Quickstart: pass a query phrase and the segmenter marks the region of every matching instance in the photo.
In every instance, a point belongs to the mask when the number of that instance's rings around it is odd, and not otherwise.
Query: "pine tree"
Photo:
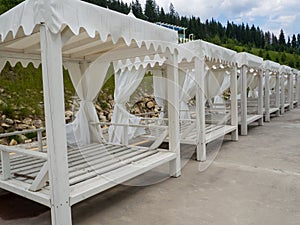
[[[280,51],[283,51],[284,50],[286,46],[286,42],[284,33],[282,29],[281,29],[279,37],[279,45]]]
[[[144,14],[146,17],[148,21],[153,22],[157,22],[158,16],[157,10],[157,6],[155,0],[146,0],[145,6],[145,10]]]

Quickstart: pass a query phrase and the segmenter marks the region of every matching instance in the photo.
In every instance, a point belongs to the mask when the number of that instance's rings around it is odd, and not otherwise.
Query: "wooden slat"
[[[172,160],[176,159],[176,154],[174,153],[159,152],[155,154],[141,160],[135,163],[129,164],[105,174],[102,176],[98,176],[81,183],[74,185],[71,190],[70,199],[70,204],[73,205],[81,201],[94,195],[126,181],[144,173],[154,168]]]
[[[133,162],[149,156],[156,153],[158,151],[145,151],[141,154],[133,154],[133,157],[128,158],[128,157],[121,158],[123,157],[121,157],[117,159],[112,159],[104,163],[99,165],[94,165],[91,169],[93,170],[89,173],[84,173],[82,174],[79,170],[77,175],[76,173],[76,177],[70,179],[70,185],[74,185],[75,184],[94,177],[111,171],[124,166]]]
[[[50,207],[51,206],[50,201],[49,192],[44,190],[42,191],[37,192],[33,192],[29,191],[30,184],[27,184],[23,182],[18,181],[14,179],[11,179],[7,181],[1,181],[0,179],[0,188],[1,188],[7,191],[17,194],[26,198],[32,200],[48,207]]]

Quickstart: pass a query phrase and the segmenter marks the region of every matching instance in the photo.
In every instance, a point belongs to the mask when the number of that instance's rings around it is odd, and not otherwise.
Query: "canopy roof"
[[[269,60],[265,60],[263,63],[263,68],[266,70],[270,70],[274,72],[275,72],[279,71],[280,67],[280,64]]]
[[[232,50],[201,40],[195,40],[197,41],[193,41],[178,45],[180,46],[179,51],[179,57],[178,55],[179,62],[186,60],[190,62],[194,57],[199,57],[200,59],[204,59],[207,61],[213,61],[218,62],[224,64],[235,64],[236,62],[235,58],[236,52]]]
[[[293,68],[292,71],[296,76],[299,76],[300,75],[300,71],[296,69]]]
[[[285,65],[281,65],[280,68],[280,73],[290,74],[291,72],[291,68]]]
[[[13,64],[20,60],[25,65],[32,61],[36,67],[40,62],[40,37],[39,26],[44,23],[52,33],[57,33],[61,32],[63,45],[62,53],[64,61],[94,61],[98,56],[110,51],[110,55],[111,59],[118,58],[137,57],[136,49],[139,47],[145,48],[145,55],[149,53],[149,49],[155,52],[159,51],[163,52],[169,49],[172,53],[176,47],[178,38],[177,32],[139,19],[87,3],[77,0],[26,0],[14,8],[0,16],[0,69],[4,66],[5,62],[9,61]],[[143,52],[139,51],[138,56],[143,56]],[[131,48],[128,53],[129,44]]]
[[[239,53],[237,53],[236,58],[238,66],[238,67],[242,67],[243,65],[257,69],[261,67],[263,63],[263,58],[259,57],[249,53],[243,52]]]

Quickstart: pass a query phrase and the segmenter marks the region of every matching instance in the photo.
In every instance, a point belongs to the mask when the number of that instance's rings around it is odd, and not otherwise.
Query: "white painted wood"
[[[259,79],[258,96],[258,106],[257,111],[258,109],[258,114],[261,115],[261,119],[258,122],[259,125],[262,126],[264,122],[263,120],[263,116],[264,112],[263,113],[264,107],[264,102],[263,104],[264,100],[264,97],[263,99],[264,94],[263,89],[263,71],[261,70],[259,70],[259,75],[258,73]]]
[[[6,152],[11,153],[15,153],[26,156],[33,156],[31,157],[47,160],[47,154],[45,153],[34,151],[27,150],[16,146],[8,146],[0,145],[0,150]]]
[[[51,199],[51,209],[52,225],[72,225],[71,214],[71,209],[69,201],[69,191],[68,168],[67,151],[66,136],[64,112],[64,91],[63,84],[62,61],[62,54],[61,52],[62,46],[60,33],[56,34],[51,33],[46,26],[42,25],[40,29],[41,37],[41,50],[42,60],[43,82],[45,112],[48,154],[50,191]]]
[[[296,98],[297,104],[295,105],[299,106],[300,102],[299,104],[300,98],[300,78],[298,74],[297,79],[297,85],[296,92],[297,100]],[[300,75],[300,72],[299,73]]]
[[[236,141],[238,141],[238,112],[237,93],[237,69],[238,68],[234,67],[231,74],[230,80],[231,84],[230,82],[231,103],[230,111],[231,117],[231,125],[236,127],[236,131],[235,129],[231,134],[231,140]]]
[[[292,79],[292,75],[290,74],[288,74],[287,81],[288,79],[287,87],[288,85],[287,100],[287,104],[289,104],[288,108],[286,109],[291,110],[291,103],[292,105],[291,99],[292,101],[291,95]]]
[[[10,161],[10,157],[8,152],[2,151],[1,152],[1,159],[2,169],[2,173],[1,180],[5,181],[11,178],[11,174]]]
[[[298,107],[299,93],[298,95],[299,91],[299,78],[297,73],[295,76],[295,91],[294,95],[295,107]]]
[[[241,69],[241,75],[240,73],[241,79],[241,116],[241,135],[247,135],[248,131],[247,124],[247,76],[247,68],[244,64]]]
[[[23,182],[15,180],[16,179],[11,179],[7,181],[4,181],[0,180],[0,188],[27,198],[28,199],[32,200],[48,207],[50,207],[50,202],[49,193],[41,192],[35,192],[29,191],[29,188],[30,184],[27,184]]]
[[[37,132],[42,132],[46,130],[43,128],[39,128],[41,129],[27,130],[17,131],[13,132],[5,133],[0,134],[0,138],[12,136],[14,135],[25,134]]]
[[[170,162],[170,175],[176,177],[181,176],[180,148],[180,144],[179,125],[179,89],[178,66],[178,61],[177,52],[174,52],[174,54],[170,55],[167,61],[167,91],[168,109],[169,141],[170,139],[169,146],[169,150],[176,154],[176,159]]]
[[[270,91],[270,71],[268,68],[265,72],[265,91],[264,95],[265,99],[265,120],[266,122],[270,122],[270,93],[269,95]]]
[[[128,145],[129,141],[128,135],[128,131],[129,125],[127,125],[123,127],[124,130],[122,143],[125,145]]]
[[[45,162],[40,171],[36,177],[36,178],[33,182],[29,189],[29,190],[33,191],[37,191],[41,189],[49,179],[48,166],[48,162]]]
[[[112,171],[102,176],[98,176],[81,183],[79,183],[72,187],[70,199],[71,205],[73,205],[81,201],[94,195],[131,179],[167,162],[176,160],[177,154],[170,152],[158,152],[157,154],[150,156],[135,163],[126,165],[118,169]]]
[[[42,131],[38,131],[37,134],[38,148],[41,153],[43,150],[42,135]]]
[[[205,130],[205,88],[204,90],[205,76],[204,59],[195,58],[194,60],[195,66],[195,79],[198,87],[196,91],[196,134],[198,135],[196,145],[196,156],[198,161],[206,161],[206,148],[205,135],[206,137]]]
[[[284,114],[285,112],[285,106],[284,108],[285,100],[285,90],[284,83],[285,79],[284,75],[286,74],[282,73],[281,74],[281,87],[280,91],[281,97],[281,106],[280,104],[281,110],[281,114]]]
[[[288,81],[289,87],[288,96],[289,110],[292,110],[293,108],[293,91],[294,87],[293,82],[293,78],[294,74],[292,72],[289,76],[289,83]]]
[[[278,72],[276,75],[275,93],[275,107],[279,109],[280,107],[280,76]],[[276,115],[276,116],[280,116],[280,110],[277,110]]]
[[[213,130],[207,133],[205,138],[206,143],[209,143],[219,138],[224,137],[224,135],[234,132],[237,130],[236,126],[224,125],[222,126],[216,126],[216,129]]]

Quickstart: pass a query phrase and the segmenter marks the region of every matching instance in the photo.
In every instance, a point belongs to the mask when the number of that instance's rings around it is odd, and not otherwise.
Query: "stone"
[[[113,96],[111,94],[108,96],[108,100],[113,100]]]
[[[27,125],[31,125],[32,123],[32,119],[30,118],[25,118],[22,122]]]
[[[33,120],[32,123],[33,126],[38,127],[38,128],[43,126],[43,124],[42,120],[38,119],[37,120]]]
[[[3,120],[5,120],[6,119],[6,115],[2,115],[1,118]]]
[[[108,121],[111,121],[112,115],[112,113],[108,113],[107,118]]]
[[[27,129],[31,130],[35,130],[37,128],[35,126],[31,125],[27,127],[29,128]]]
[[[17,145],[19,143],[14,139],[12,139],[9,144],[9,146]]]
[[[5,90],[2,88],[0,88],[0,93],[4,93]]]
[[[32,139],[27,139],[23,142],[26,144],[33,142],[32,141]]]
[[[65,112],[65,116],[68,117],[72,117],[74,113],[72,113],[74,112],[69,110]]]
[[[26,139],[27,141],[27,137],[24,135],[20,134],[18,135],[19,139],[23,142],[21,143],[25,142]]]
[[[99,117],[101,122],[106,122],[107,120],[105,116],[104,115],[100,115],[100,117]]]
[[[3,145],[8,145],[8,143],[6,139],[5,138],[1,138],[3,139],[0,139],[0,144]]]
[[[95,104],[95,106],[96,110],[101,111],[103,109],[97,104]]]
[[[148,101],[146,104],[147,108],[150,109],[154,108],[155,107],[155,103],[152,101]]]
[[[12,126],[6,123],[1,123],[1,127],[5,129],[6,129],[11,127]]]
[[[14,124],[14,120],[10,119],[11,118],[6,118],[5,120],[5,124],[6,123],[9,125],[13,125]]]
[[[4,128],[0,126],[0,133],[4,133],[5,131],[5,129]]]
[[[16,124],[20,124],[22,122],[19,120],[15,119],[14,122]]]
[[[28,128],[28,125],[27,124],[19,123],[21,124],[17,124],[16,129],[19,130],[23,130]]]

